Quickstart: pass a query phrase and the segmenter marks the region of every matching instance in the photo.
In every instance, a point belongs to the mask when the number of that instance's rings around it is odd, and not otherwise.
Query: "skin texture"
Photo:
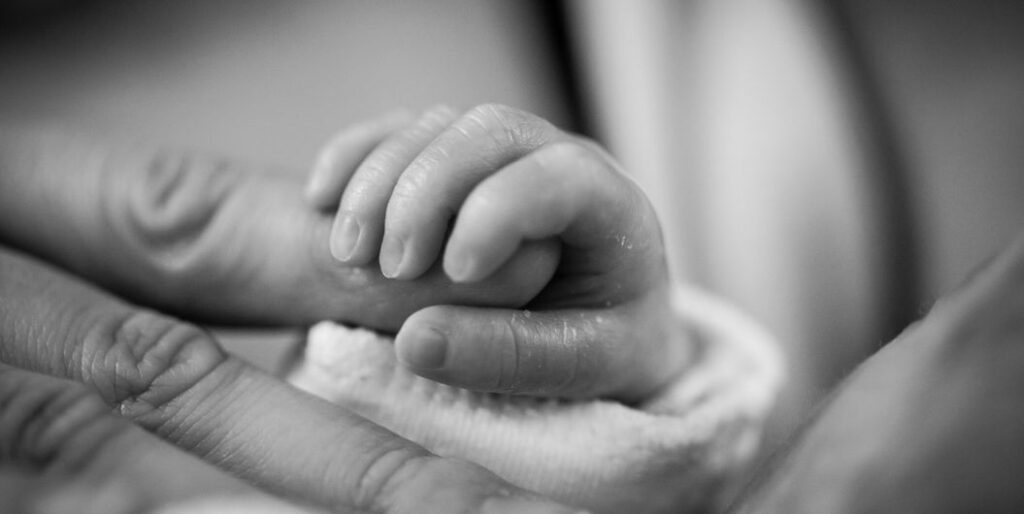
[[[675,319],[699,336],[700,350],[690,370],[657,395],[634,407],[606,400],[564,401],[466,391],[416,376],[397,365],[392,339],[368,330],[323,322],[310,329],[304,353],[295,363],[288,380],[296,386],[349,409],[441,455],[461,458],[480,464],[514,484],[599,513],[651,514],[685,512],[712,512],[722,493],[729,490],[756,452],[758,436],[783,375],[774,340],[731,306],[698,291],[679,289],[675,295]]]
[[[355,320],[395,330],[410,312],[442,300],[512,306],[527,301],[533,285],[514,269],[504,278],[484,284],[457,286],[436,271],[417,282],[394,282],[369,269],[340,269],[327,251],[328,218],[316,215],[303,203],[300,184],[269,174],[243,173],[238,164],[149,147],[106,145],[47,129],[0,131],[0,242],[0,258],[0,472],[20,486],[0,498],[4,510],[28,510],[50,498],[70,498],[82,506],[83,489],[114,492],[89,496],[103,512],[137,512],[225,490],[274,504],[267,493],[338,512],[569,512],[509,485],[476,465],[438,457],[344,410],[310,396],[225,354],[208,332],[184,320],[153,310],[153,306],[191,318],[226,323],[296,324],[326,317]],[[515,265],[530,269],[550,255],[531,252]]]
[[[663,287],[660,261],[622,257],[658,254],[657,227],[644,209],[623,208],[624,218],[596,217],[558,238],[562,255],[551,281],[524,285],[510,272],[508,282],[453,284],[438,267],[427,280],[389,280],[371,266],[345,267],[328,250],[332,216],[309,212],[298,185],[270,174],[242,174],[235,163],[135,147],[109,147],[47,131],[7,130],[0,134],[0,290],[0,467],[3,510],[16,510],[47,498],[82,498],[83,488],[117,491],[122,480],[137,495],[91,496],[103,512],[117,512],[105,501],[127,496],[126,510],[201,496],[211,484],[249,495],[249,486],[338,511],[415,512],[563,512],[464,462],[441,459],[346,411],[301,393],[225,354],[207,332],[183,320],[135,305],[143,303],[196,319],[221,322],[291,324],[331,317],[398,329],[399,351],[418,345],[420,328],[436,329],[444,336],[445,358],[440,368],[417,370],[423,375],[515,392],[582,391],[598,395],[604,383],[626,398],[645,367],[629,355],[658,355],[656,338],[616,354],[626,335],[660,333]],[[1019,242],[892,344],[862,366],[792,448],[767,469],[736,507],[738,512],[1019,512],[1024,509],[1018,486],[1024,394],[1020,383],[1024,270],[1024,243]],[[526,169],[608,170],[610,165],[582,142],[541,146],[560,149]],[[486,382],[465,367],[490,351],[500,370]],[[608,252],[607,233],[629,234],[642,252]],[[144,461],[147,454],[173,464],[182,482],[171,489],[168,477]],[[541,248],[523,268],[552,267],[553,253]],[[493,336],[497,347],[469,348],[470,336]],[[625,186],[615,194],[626,205],[636,197]],[[504,307],[452,307],[484,300]],[[516,302],[530,304],[531,312],[510,310]],[[577,298],[556,284],[577,286]]]
[[[538,246],[560,260],[544,262],[531,272],[549,278],[522,310],[440,304],[417,311],[405,323],[396,338],[399,359],[413,372],[434,380],[474,390],[577,398],[603,396],[637,402],[668,384],[687,363],[690,348],[668,314],[668,276],[660,230],[649,201],[604,151],[585,139],[561,131],[544,120],[507,106],[486,104],[459,114],[447,107],[435,107],[416,117],[396,113],[341,132],[324,150],[306,188],[308,201],[336,218],[329,242],[339,265],[379,266],[381,273],[399,282],[414,281],[439,265],[456,284],[470,285],[495,280],[502,270]],[[350,146],[354,140],[363,143],[365,159],[357,166],[335,145]],[[373,145],[366,136],[383,126],[399,128]]]
[[[81,384],[0,365],[0,403],[5,407],[0,414],[0,455],[5,464],[0,467],[0,509],[5,512],[94,513],[144,512],[182,500],[213,495],[248,501],[274,509],[285,509],[289,506],[196,457],[180,451],[115,414],[98,396]]]
[[[191,319],[238,324],[308,324],[327,317],[394,332],[411,312],[442,301],[513,307],[526,303],[548,278],[529,271],[536,267],[550,267],[554,257],[539,249],[529,249],[490,282],[470,285],[453,284],[437,269],[415,282],[390,281],[371,268],[337,266],[326,246],[331,221],[305,206],[300,183],[270,170],[253,168],[224,159],[142,145],[106,145],[74,133],[45,129],[0,132],[0,159],[5,173],[0,178],[0,203],[6,207],[0,223],[0,237],[9,244],[53,262],[121,295]]]

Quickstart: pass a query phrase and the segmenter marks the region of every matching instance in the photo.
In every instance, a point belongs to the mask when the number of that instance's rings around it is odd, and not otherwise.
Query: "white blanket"
[[[478,393],[450,387],[414,375],[397,364],[391,339],[370,331],[324,322],[310,329],[305,352],[288,379],[298,387],[346,407],[437,454],[474,461],[516,485],[592,511],[638,514],[703,510],[714,505],[726,487],[747,465],[757,449],[761,427],[781,382],[782,368],[777,347],[765,331],[723,302],[697,290],[678,289],[673,302],[679,321],[689,328],[699,349],[695,362],[664,392],[635,408],[604,400],[573,402]]]

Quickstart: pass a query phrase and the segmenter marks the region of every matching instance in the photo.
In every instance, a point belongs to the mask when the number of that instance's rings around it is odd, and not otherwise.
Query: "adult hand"
[[[289,175],[256,169],[221,159],[141,145],[106,146],[74,134],[44,128],[0,130],[0,205],[4,205],[4,216],[0,217],[0,240],[63,267],[125,297],[194,320],[224,324],[297,325],[332,319],[394,332],[411,312],[437,302],[518,307],[527,302],[546,279],[524,271],[552,264],[556,256],[539,246],[531,246],[484,284],[454,284],[438,269],[411,283],[386,280],[375,267],[339,266],[327,250],[331,220],[303,204],[301,181]],[[353,167],[378,139],[387,135],[386,127],[376,127],[349,148],[349,165]]]
[[[501,105],[482,105],[463,114],[442,107],[430,110],[417,119],[386,118],[399,129],[375,146],[359,167],[352,167],[348,158],[335,165],[337,150],[329,144],[311,178],[309,195],[314,204],[325,210],[338,209],[332,244],[339,267],[379,265],[396,283],[415,282],[438,261],[459,285],[482,284],[494,279],[495,267],[509,259],[521,259],[538,246],[555,241],[562,254],[557,269],[533,267],[522,278],[544,278],[525,310],[463,303],[425,307],[408,319],[396,338],[398,355],[412,371],[432,379],[475,390],[568,397],[611,396],[627,400],[642,400],[677,376],[688,361],[689,349],[670,313],[669,280],[660,231],[653,209],[640,189],[620,171],[612,159],[594,143],[562,131],[536,116]],[[347,148],[363,131],[348,130],[335,141]]]
[[[254,495],[245,485],[136,429],[129,421],[256,486],[297,501],[341,511],[410,512],[562,512],[561,508],[539,501],[476,466],[437,457],[341,409],[311,397],[225,354],[207,332],[177,319],[134,306],[27,255],[0,246],[0,474],[30,485],[2,498],[17,508],[52,496],[54,488],[72,500],[98,481],[121,492],[93,498],[101,511],[136,511],[215,491]],[[325,267],[326,244],[314,244],[318,223],[289,193],[288,182],[267,177],[251,179],[203,160],[161,157],[138,150],[113,152],[60,136],[18,133],[0,137],[0,202],[5,208],[0,238],[133,297],[206,319],[241,322],[293,323],[343,312],[384,326],[400,324],[403,311],[441,298],[508,303],[508,290],[453,285],[441,276],[424,280],[430,287],[391,283],[366,272]],[[393,305],[383,305],[387,297],[407,297]]]
[[[929,315],[863,364],[851,377],[796,444],[763,474],[735,511],[755,513],[951,513],[964,512],[1015,513],[1024,511],[1020,480],[1024,472],[1024,340],[1024,236],[958,290],[938,302]]]

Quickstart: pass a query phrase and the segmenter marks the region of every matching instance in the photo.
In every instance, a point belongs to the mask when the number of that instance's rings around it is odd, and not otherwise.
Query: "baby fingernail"
[[[404,244],[402,240],[394,236],[388,235],[384,240],[381,249],[379,258],[381,271],[384,276],[388,278],[394,278],[399,274],[404,252]]]
[[[343,214],[335,223],[332,230],[330,249],[333,256],[339,261],[346,262],[351,259],[356,249],[361,229],[357,220],[351,214]]]
[[[414,333],[409,344],[398,345],[398,358],[411,368],[426,370],[441,369],[446,361],[447,353],[447,341],[444,335],[432,328],[422,328]]]
[[[463,282],[469,280],[474,272],[474,264],[472,259],[468,256],[461,252],[449,252],[445,257],[444,268],[449,277],[456,282]]]

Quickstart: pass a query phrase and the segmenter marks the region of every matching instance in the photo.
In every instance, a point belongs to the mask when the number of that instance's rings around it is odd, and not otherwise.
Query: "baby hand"
[[[605,152],[591,142],[562,131],[536,116],[501,105],[481,105],[461,115],[448,108],[433,108],[414,121],[408,114],[391,115],[380,122],[393,132],[367,149],[359,166],[346,165],[351,159],[332,160],[335,145],[328,145],[309,182],[309,199],[320,208],[338,207],[330,246],[335,257],[348,265],[368,265],[376,258],[384,276],[400,280],[416,279],[440,261],[446,274],[455,282],[470,283],[486,279],[526,245],[544,244],[562,252],[557,269],[533,269],[531,280],[546,284],[523,311],[469,306],[430,306],[407,319],[395,341],[400,359],[415,372],[429,378],[472,389],[572,397],[602,395],[639,400],[664,385],[684,367],[688,352],[669,311],[667,270],[658,222],[646,197]],[[340,142],[356,136],[342,134]]]

